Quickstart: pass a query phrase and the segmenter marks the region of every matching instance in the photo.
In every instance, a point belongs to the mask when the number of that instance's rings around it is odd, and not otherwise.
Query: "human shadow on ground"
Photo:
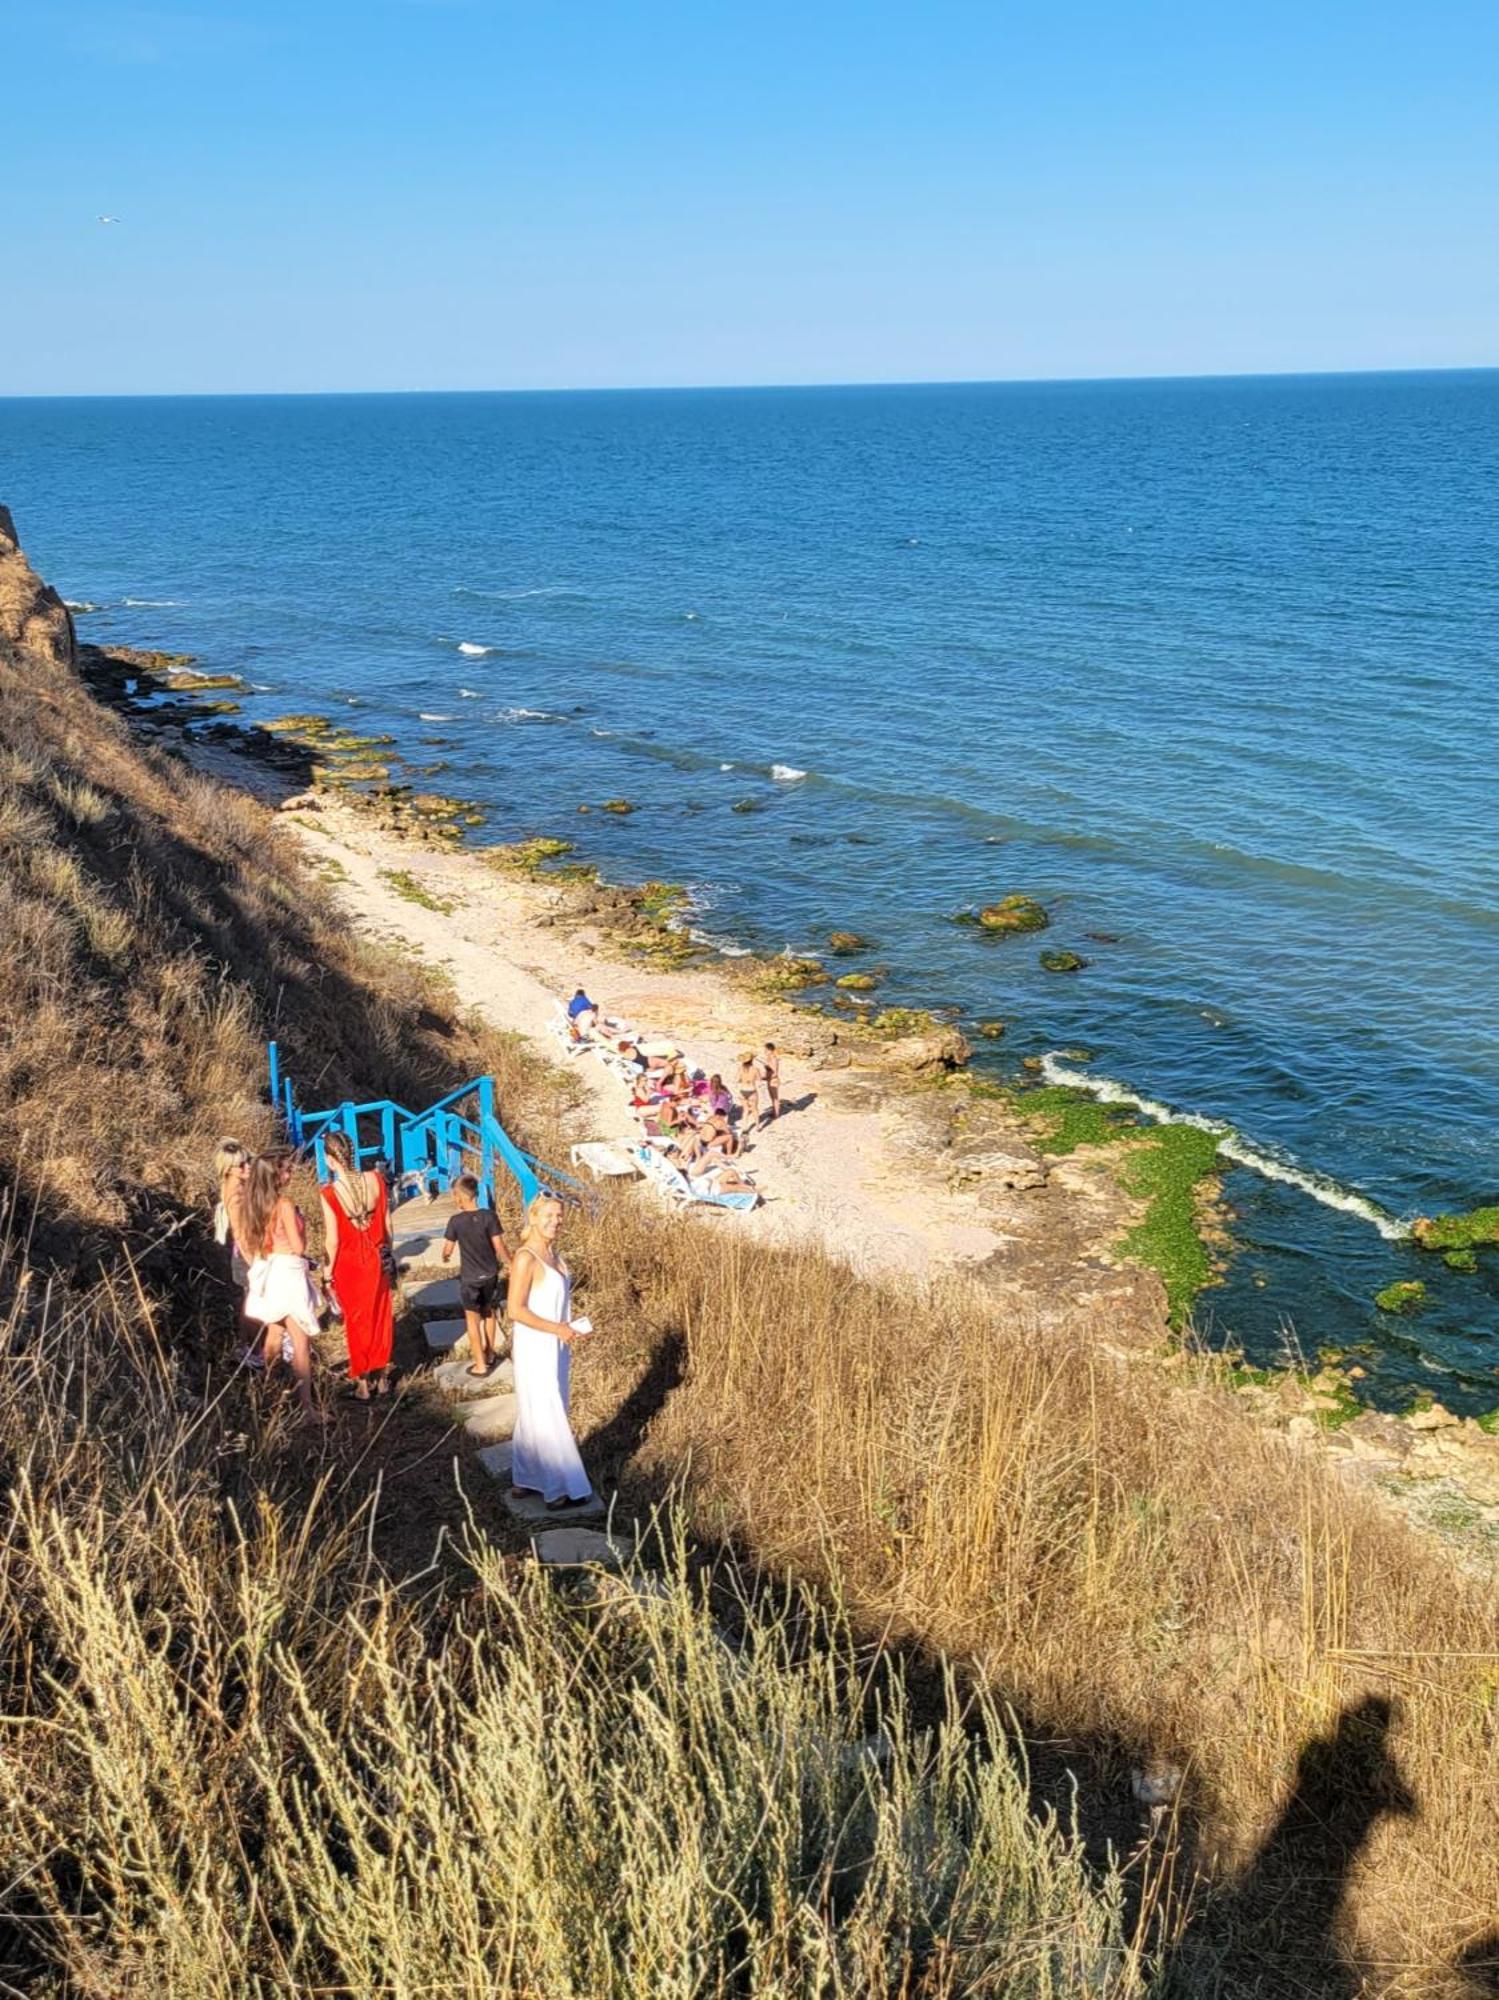
[[[686,1363],[686,1341],[680,1333],[672,1332],[657,1345],[643,1374],[611,1416],[579,1441],[591,1478],[601,1487],[611,1486],[637,1451],[648,1428],[684,1375]]]
[[[1465,1948],[1456,1961],[1455,1966],[1465,1983],[1465,1992],[1475,2000],[1483,2000],[1484,1996],[1499,1995],[1499,1930],[1495,1930]]]
[[[1339,1938],[1339,1914],[1355,1866],[1377,1823],[1385,1817],[1412,1817],[1419,1811],[1388,1745],[1395,1710],[1384,1696],[1370,1695],[1344,1708],[1327,1734],[1311,1738],[1302,1749],[1293,1786],[1274,1823],[1242,1877],[1205,1901],[1173,1952],[1161,1980],[1162,2000],[1193,2000],[1202,1995],[1302,1993],[1324,2000],[1354,2000],[1363,1985]]]

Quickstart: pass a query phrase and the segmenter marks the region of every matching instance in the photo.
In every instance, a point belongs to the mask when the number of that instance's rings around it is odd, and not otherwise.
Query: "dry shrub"
[[[627,2000],[642,1996],[1015,1996],[1130,2000],[1144,1984],[1123,1926],[1120,1879],[1093,1880],[1072,1837],[1033,1816],[1001,1715],[991,1704],[919,1726],[896,1691],[861,1702],[861,1666],[847,1632],[807,1600],[771,1599],[720,1567],[716,1589],[739,1588],[733,1641],[716,1626],[669,1519],[665,1574],[630,1573],[580,1597],[469,1536],[470,1589],[442,1608],[388,1581],[368,1554],[373,1508],[337,1486],[299,1492],[276,1431],[228,1436],[222,1407],[193,1410],[179,1364],[138,1305],[60,1296],[0,1328],[0,1456],[11,1476],[0,1520],[0,1907],[14,1938],[0,1965],[7,1990],[119,2000],[164,1993],[185,2000],[291,1993],[517,1995]]]
[[[575,1231],[588,1276],[588,1311],[608,1331],[582,1365],[602,1412],[616,1405],[660,1339],[685,1334],[688,1371],[653,1427],[639,1469],[685,1483],[697,1532],[742,1543],[816,1584],[838,1577],[864,1626],[970,1662],[1039,1740],[1058,1743],[1127,1798],[1128,1767],[1155,1758],[1180,1760],[1206,1874],[1231,1883],[1281,1810],[1305,1746],[1368,1696],[1390,1696],[1396,1712],[1387,1747],[1420,1812],[1380,1814],[1354,1864],[1332,1945],[1365,1968],[1371,1991],[1437,1992],[1458,1952],[1494,1922],[1499,1868],[1499,1591],[1464,1574],[1370,1498],[1346,1489],[1323,1461],[1258,1428],[1207,1369],[1184,1356],[1124,1363],[1101,1358],[1105,1326],[1046,1333],[998,1314],[991,1301],[960,1283],[900,1289],[863,1281],[816,1252],[777,1252],[736,1240],[724,1217],[666,1230],[639,1202],[617,1201],[598,1224]],[[1310,1947],[1291,1908],[1237,1950],[1222,1991],[1282,1992]]]
[[[482,1067],[487,1048],[459,1022],[430,973],[354,937],[323,886],[312,879],[276,816],[252,800],[131,743],[120,721],[97,706],[70,675],[49,669],[45,680],[0,650],[0,919],[8,946],[0,967],[0,1008],[9,1029],[0,1046],[0,1172],[19,1180],[24,1208],[40,1213],[39,1249],[80,1255],[79,1226],[148,1228],[165,1205],[202,1202],[213,1143],[226,1130],[256,1143],[272,1136],[263,1100],[266,1038],[276,1035],[307,1102],[386,1094],[414,1104],[449,1090]]]

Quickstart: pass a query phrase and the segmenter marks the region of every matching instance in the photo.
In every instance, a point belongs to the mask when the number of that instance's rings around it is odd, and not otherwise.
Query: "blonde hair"
[[[230,1172],[245,1162],[251,1157],[247,1148],[236,1139],[227,1136],[219,1141],[214,1157],[214,1172],[216,1184],[221,1185]]]
[[[525,1233],[529,1233],[535,1225],[540,1210],[545,1206],[554,1206],[560,1210],[564,1207],[561,1197],[547,1189],[541,1189],[531,1200],[527,1206],[524,1225]]]
[[[325,1156],[345,1172],[352,1172],[354,1165],[354,1150],[348,1135],[342,1130],[335,1129],[324,1134],[322,1142]]]

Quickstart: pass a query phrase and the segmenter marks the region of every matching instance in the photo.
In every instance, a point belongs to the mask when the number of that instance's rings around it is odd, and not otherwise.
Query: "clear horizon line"
[[[279,389],[83,391],[32,390],[0,396],[0,403],[25,401],[297,399],[326,397],[465,396],[659,395],[786,393],[838,390],[907,390],[957,388],[1123,386],[1142,384],[1325,380],[1428,376],[1460,376],[1499,373],[1499,362],[1427,366],[1178,372],[1164,371],[1130,375],[1088,375],[839,379],[763,382],[581,384],[545,386],[330,388]]]

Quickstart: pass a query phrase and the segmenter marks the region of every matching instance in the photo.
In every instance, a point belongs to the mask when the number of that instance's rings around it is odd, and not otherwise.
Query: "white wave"
[[[473,642],[464,641],[459,643],[457,649],[461,655],[472,657],[484,657],[500,649],[496,647]]]
[[[460,697],[466,699],[477,699],[481,698],[480,692],[461,686],[456,690]]]
[[[732,958],[752,955],[752,948],[740,944],[732,940],[716,936],[712,933],[695,927],[688,927],[687,935],[691,941],[724,957]]]
[[[607,729],[594,727],[589,731],[593,737],[601,739],[611,739],[617,735],[617,732]]]
[[[1251,1142],[1228,1123],[1191,1112],[1181,1112],[1136,1092],[1118,1081],[1074,1068],[1050,1052],[1042,1058],[1042,1074],[1048,1082],[1083,1089],[1102,1102],[1124,1105],[1139,1111],[1156,1123],[1185,1125],[1217,1136],[1220,1154],[1268,1179],[1294,1186],[1327,1208],[1355,1215],[1372,1225],[1385,1240],[1399,1241],[1409,1237],[1410,1224],[1391,1216],[1368,1198],[1313,1169],[1303,1167]]]
[[[123,606],[130,608],[179,608],[183,601],[179,600],[145,600],[126,596],[123,600]]]
[[[525,707],[512,707],[501,711],[501,719],[512,723],[532,721],[537,722],[563,722],[567,718],[551,712],[539,711]]]
[[[275,691],[273,684],[251,683],[251,690],[255,692],[270,692]]]
[[[446,723],[454,720],[454,716],[433,712],[419,712],[419,720],[430,723]]]
[[[536,597],[565,596],[578,594],[572,586],[560,585],[526,588],[517,590],[495,590],[463,585],[457,585],[454,594],[501,602],[518,601]]]
[[[736,766],[731,762],[721,762],[718,768],[722,772],[728,772],[733,770]]]
[[[808,771],[777,763],[770,767],[770,776],[776,781],[786,783],[796,782],[805,779],[808,775]]]
[[[697,622],[700,618],[700,613],[690,610],[682,613],[685,622]]]
[[[103,611],[110,608],[105,604],[88,601],[79,601],[64,599],[63,602],[66,609],[76,614],[85,614]]]

